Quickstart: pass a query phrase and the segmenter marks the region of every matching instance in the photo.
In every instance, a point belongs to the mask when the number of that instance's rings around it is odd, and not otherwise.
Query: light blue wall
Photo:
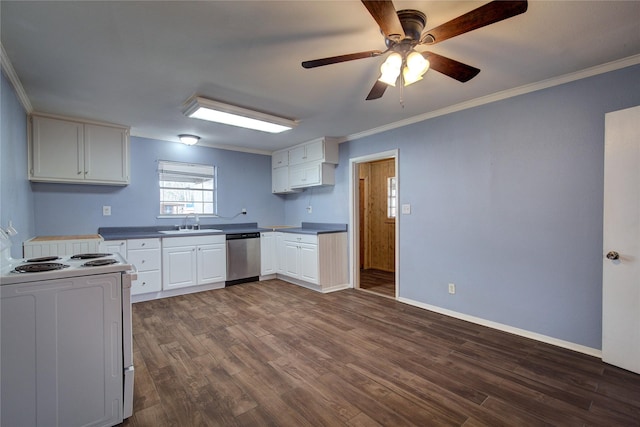
[[[335,187],[308,190],[298,195],[275,196],[270,193],[270,161],[268,157],[132,137],[132,184],[126,187],[32,184],[33,197],[26,179],[26,118],[10,87],[2,77],[1,219],[3,227],[10,218],[21,232],[20,241],[34,235],[92,233],[100,226],[120,226],[168,224],[172,221],[156,219],[157,205],[156,159],[213,163],[219,166],[221,215],[232,215],[245,206],[250,214],[237,220],[273,224],[298,224],[302,221],[348,222],[348,159],[397,148],[399,152],[400,203],[411,203],[412,215],[399,216],[400,232],[400,297],[519,328],[593,348],[601,348],[601,314],[603,143],[605,113],[640,104],[640,66],[635,66],[437,118],[341,145]],[[101,216],[101,205],[112,205],[112,217]],[[448,282],[457,284],[456,296],[447,295]],[[311,204],[314,212],[307,215],[305,207]]]
[[[400,216],[400,297],[493,321],[597,349],[601,348],[601,308],[604,114],[640,104],[640,65],[621,70],[444,116],[341,145],[336,187],[317,191],[313,196],[313,214],[305,214],[308,194],[287,196],[287,222],[312,221],[348,222],[348,166],[350,158],[399,148],[400,204],[411,204],[412,214]],[[457,294],[453,296],[447,292],[447,283],[456,283]]]
[[[22,257],[22,241],[34,235],[35,228],[34,203],[27,177],[27,134],[26,113],[4,73],[0,73],[0,90],[1,94],[0,125],[0,226],[6,228],[10,220],[19,234],[12,238],[12,257]]]
[[[212,164],[218,167],[218,189],[219,216],[230,217],[246,208],[249,214],[239,216],[232,220],[217,218],[201,218],[201,224],[218,224],[248,222],[257,222],[262,225],[280,224],[284,217],[284,203],[279,197],[272,195],[270,178],[271,162],[270,156],[238,152],[198,146],[188,146],[178,143],[131,137],[131,184],[124,187],[37,183],[33,184],[36,212],[36,234],[41,235],[51,235],[95,233],[99,227],[170,225],[179,224],[180,220],[155,218],[159,215],[159,194],[157,168],[157,160],[168,160]],[[112,207],[112,216],[102,216],[102,208],[105,204]]]

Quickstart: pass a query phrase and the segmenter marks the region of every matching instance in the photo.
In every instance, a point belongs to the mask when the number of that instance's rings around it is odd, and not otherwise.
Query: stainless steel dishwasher
[[[227,253],[226,255],[227,261],[227,279],[224,286],[229,286],[259,280],[261,267],[260,232],[245,233],[226,234]]]

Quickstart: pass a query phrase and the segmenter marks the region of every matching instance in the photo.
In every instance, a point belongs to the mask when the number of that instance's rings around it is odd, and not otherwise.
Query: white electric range
[[[130,289],[132,280],[136,279],[135,268],[118,254],[96,253],[46,257],[31,259],[11,259],[5,240],[0,263],[1,369],[0,393],[3,424],[43,426],[56,425],[81,425],[114,426],[133,414],[133,368]]]

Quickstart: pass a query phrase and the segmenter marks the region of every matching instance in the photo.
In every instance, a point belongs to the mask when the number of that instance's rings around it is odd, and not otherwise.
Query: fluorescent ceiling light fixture
[[[195,135],[183,134],[177,136],[179,137],[181,143],[188,145],[194,145],[199,141],[200,137]]]
[[[279,133],[291,129],[297,125],[297,121],[268,114],[200,97],[193,97],[187,103],[184,114],[189,117],[221,123],[229,125],[272,133]]]

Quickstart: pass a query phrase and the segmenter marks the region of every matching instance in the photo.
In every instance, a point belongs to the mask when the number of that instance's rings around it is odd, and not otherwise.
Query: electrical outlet
[[[309,214],[313,213],[312,212],[312,207],[310,204],[306,209]]]
[[[448,290],[449,294],[454,294],[456,293],[455,284],[453,283],[449,283],[448,286]]]
[[[402,204],[401,209],[402,214],[408,215],[411,214],[411,205],[409,204]]]
[[[102,212],[103,216],[110,216],[111,214],[111,206],[103,206],[102,208]]]

